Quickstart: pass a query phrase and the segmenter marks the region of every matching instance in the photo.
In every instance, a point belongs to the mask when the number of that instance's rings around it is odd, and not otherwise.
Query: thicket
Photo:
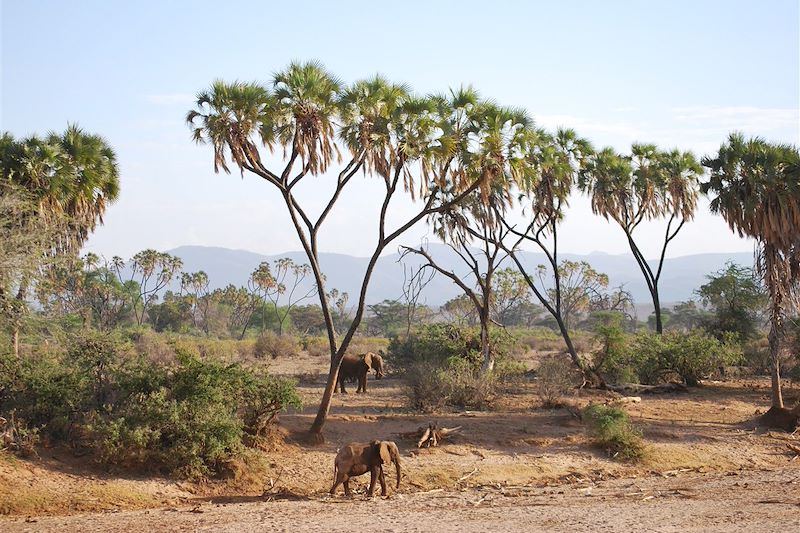
[[[103,463],[151,469],[178,477],[198,478],[222,473],[228,461],[249,446],[256,446],[265,438],[278,413],[290,407],[300,408],[301,403],[293,381],[269,375],[264,371],[199,353],[175,343],[173,360],[155,360],[134,350],[132,345],[118,335],[89,331],[76,335],[63,353],[40,351],[20,359],[10,355],[0,355],[0,413],[48,439],[91,452]]]
[[[508,357],[518,344],[514,338],[503,330],[491,330],[491,342],[496,358],[495,369],[491,372],[482,371],[483,356],[480,351],[479,329],[448,324],[430,324],[421,327],[407,336],[392,338],[388,348],[388,353],[391,364],[403,372],[406,379],[406,393],[410,408],[426,412],[436,411],[446,406],[474,409],[483,409],[490,407],[497,394],[499,385],[522,373],[525,368]]]
[[[592,368],[608,383],[631,383],[654,384],[677,379],[689,386],[696,386],[700,380],[720,372],[722,368],[742,362],[744,357],[741,344],[733,334],[724,334],[721,340],[700,330],[692,330],[688,332],[666,331],[661,335],[648,332],[641,332],[635,335],[626,335],[615,322],[610,321],[596,328],[596,348],[593,354]]]

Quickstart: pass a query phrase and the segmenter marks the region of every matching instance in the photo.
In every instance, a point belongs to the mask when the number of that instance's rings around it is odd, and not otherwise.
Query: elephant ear
[[[364,356],[363,360],[369,369],[373,369],[373,357],[375,355],[371,352],[367,352]]]
[[[381,459],[383,464],[390,464],[392,461],[392,457],[390,449],[390,445],[391,443],[387,441],[384,441],[380,443],[379,451]]]

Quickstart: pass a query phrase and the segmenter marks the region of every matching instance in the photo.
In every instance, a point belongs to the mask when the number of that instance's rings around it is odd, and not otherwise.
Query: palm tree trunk
[[[770,354],[770,370],[771,378],[772,406],[781,408],[784,407],[781,384],[780,373],[780,339],[781,335],[778,330],[780,329],[782,324],[778,320],[778,324],[772,323],[768,337]]]
[[[765,244],[763,252],[763,273],[767,291],[770,297],[770,331],[768,337],[770,353],[770,366],[772,397],[772,406],[780,408],[784,407],[782,395],[780,376],[780,357],[781,345],[784,333],[784,308],[783,304],[785,285],[788,281],[781,275],[783,270],[777,267],[780,261],[779,252],[773,247]]]

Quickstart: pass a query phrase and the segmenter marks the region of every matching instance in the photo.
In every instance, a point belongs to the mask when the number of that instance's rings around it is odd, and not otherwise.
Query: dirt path
[[[36,531],[88,531],[111,532],[146,531],[265,531],[286,532],[324,530],[329,531],[373,530],[378,531],[568,531],[745,531],[749,532],[797,531],[800,526],[800,464],[772,470],[623,479],[595,482],[590,481],[541,487],[474,488],[460,492],[442,492],[401,494],[385,499],[366,500],[360,495],[349,501],[341,497],[313,496],[307,499],[266,501],[260,498],[245,498],[227,503],[208,502],[192,507],[40,518],[28,523],[24,518],[0,518],[0,530],[9,532]]]

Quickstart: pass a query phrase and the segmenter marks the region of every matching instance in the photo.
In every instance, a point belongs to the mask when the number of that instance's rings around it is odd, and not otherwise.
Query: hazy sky
[[[64,129],[69,121],[105,136],[117,151],[122,173],[122,198],[107,211],[106,224],[90,238],[89,249],[103,254],[129,256],[147,246],[164,250],[183,244],[214,245],[273,254],[300,248],[276,192],[252,176],[213,174],[211,147],[194,145],[183,119],[197,93],[217,78],[266,81],[292,59],[318,59],[346,82],[380,72],[425,94],[468,83],[500,103],[525,107],[541,126],[571,126],[599,147],[609,145],[624,151],[636,140],[712,154],[732,129],[778,141],[800,143],[800,47],[798,1],[664,1],[478,2],[463,1],[391,2],[212,2],[2,1],[2,98],[0,128],[18,136]],[[375,181],[360,180],[329,219],[320,244],[321,250],[367,256],[374,243]],[[563,251],[623,253],[628,249],[619,229],[591,215],[586,199],[575,198],[561,234]],[[669,255],[752,250],[752,243],[736,238],[719,218],[709,214],[704,201],[696,220],[674,242]],[[314,206],[321,203],[327,180],[323,178],[301,191]],[[655,255],[662,229],[642,228],[649,255]],[[414,245],[428,230],[421,224],[403,240]],[[392,220],[399,221],[414,207],[401,201]]]

